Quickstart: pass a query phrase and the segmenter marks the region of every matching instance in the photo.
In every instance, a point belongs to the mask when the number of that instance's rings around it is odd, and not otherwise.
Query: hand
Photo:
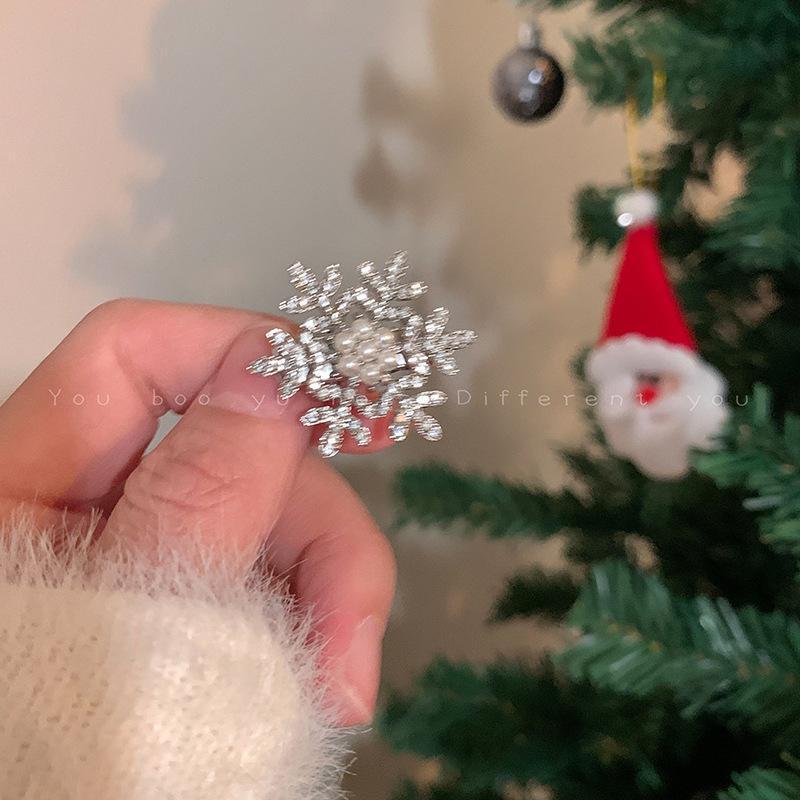
[[[351,488],[309,448],[311,433],[296,420],[312,403],[302,392],[283,404],[276,398],[277,379],[246,374],[245,365],[268,350],[264,331],[287,323],[247,311],[122,299],[105,304],[90,313],[44,361],[0,409],[0,516],[23,504],[32,511],[43,526],[84,521],[95,508],[102,513],[98,546],[117,542],[153,553],[158,536],[199,536],[222,558],[230,558],[244,570],[251,567],[267,537],[269,567],[287,577],[300,602],[313,609],[316,629],[326,643],[324,652],[333,701],[342,711],[342,724],[366,723],[373,713],[379,674],[381,644],[394,589],[395,569],[391,548]],[[183,418],[149,454],[142,456],[156,430],[158,417],[171,409]],[[388,443],[385,424],[374,424],[372,450]]]

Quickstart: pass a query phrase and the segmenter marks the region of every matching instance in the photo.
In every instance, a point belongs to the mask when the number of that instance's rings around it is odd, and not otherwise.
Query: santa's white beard
[[[659,479],[674,479],[685,475],[689,468],[691,449],[711,449],[729,413],[724,401],[725,382],[720,373],[694,353],[662,342],[633,337],[625,337],[593,351],[588,364],[588,371],[596,386],[598,401],[598,418],[610,448],[616,454],[629,459],[646,475]],[[679,387],[671,392],[664,392],[645,404],[638,395],[636,374],[664,372],[677,376]]]

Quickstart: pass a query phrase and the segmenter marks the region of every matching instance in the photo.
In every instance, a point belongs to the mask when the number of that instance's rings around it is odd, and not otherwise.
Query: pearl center
[[[352,322],[350,326],[341,330],[334,338],[334,345],[339,356],[335,365],[338,372],[348,378],[356,378],[364,384],[371,387],[377,385],[394,370],[402,366],[402,356],[394,332],[388,328],[378,327],[365,318],[358,318]]]

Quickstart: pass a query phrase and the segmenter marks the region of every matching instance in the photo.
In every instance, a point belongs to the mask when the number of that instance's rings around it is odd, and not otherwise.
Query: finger
[[[288,501],[269,541],[268,562],[280,573],[289,575],[293,592],[303,604],[312,609],[316,634],[325,642],[323,653],[331,703],[337,708],[342,724],[360,724],[369,721],[374,711],[379,681],[382,641],[394,593],[396,570],[392,549],[353,490],[340,475],[313,453],[307,453],[303,459]]]
[[[240,331],[267,318],[254,312],[123,299],[105,304],[89,313],[0,408],[0,449],[4,454],[0,468],[0,494],[28,498],[33,494],[43,503],[75,505],[102,496],[124,479],[154,435],[158,417],[170,409],[182,412],[216,368]]]
[[[96,502],[121,486],[155,433],[158,417],[170,410],[182,413],[218,367],[225,352],[243,330],[259,322],[287,325],[259,313],[197,305],[179,305],[152,301],[118,300],[102,305],[88,315],[0,408],[0,496],[22,500],[35,499],[44,505],[76,507]],[[388,442],[385,425],[376,425],[372,450]],[[265,341],[259,356],[269,348]]]
[[[299,423],[298,416],[310,407],[310,399],[299,393],[285,403],[279,399],[277,379],[248,374],[243,367],[264,352],[264,326],[245,330],[234,342],[213,378],[202,389],[183,417],[156,448],[146,455],[126,480],[122,496],[110,516],[101,540],[106,546],[119,542],[150,552],[157,551],[160,541],[166,534],[176,541],[190,536],[192,547],[199,541],[204,553],[211,551],[246,567],[253,561],[266,533],[271,530],[284,506],[298,466],[310,440],[310,431]]]

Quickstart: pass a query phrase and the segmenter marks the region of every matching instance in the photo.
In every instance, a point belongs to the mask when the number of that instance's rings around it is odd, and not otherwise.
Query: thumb
[[[247,374],[244,366],[264,352],[264,327],[246,329],[233,343],[218,369],[205,388],[199,392],[180,421],[129,475],[120,499],[111,514],[101,539],[102,545],[122,544],[155,551],[160,536],[190,537],[215,550],[215,555],[232,558],[245,569],[255,559],[260,545],[282,511],[299,464],[311,436],[296,418],[309,407],[309,400],[300,393],[287,401],[279,400],[276,379]]]

